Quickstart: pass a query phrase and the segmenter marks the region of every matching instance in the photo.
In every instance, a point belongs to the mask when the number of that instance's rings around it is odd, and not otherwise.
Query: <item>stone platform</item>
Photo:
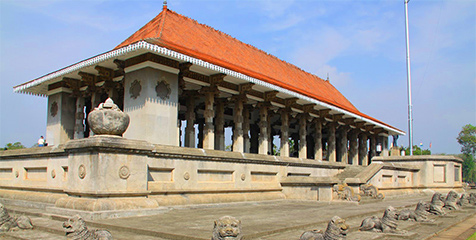
[[[256,202],[163,207],[162,212],[156,215],[110,219],[105,219],[98,221],[87,221],[89,228],[97,228],[108,229],[113,235],[115,239],[174,239],[201,240],[210,239],[214,220],[225,215],[230,215],[242,220],[244,239],[275,240],[283,240],[298,239],[305,230],[320,229],[325,230],[328,220],[335,215],[345,219],[351,230],[346,239],[428,239],[447,232],[452,227],[461,233],[455,232],[454,237],[472,230],[470,225],[467,229],[460,229],[453,227],[462,222],[474,222],[476,215],[476,207],[468,207],[461,210],[449,212],[447,216],[441,217],[431,216],[435,223],[420,223],[399,221],[399,228],[407,230],[408,234],[403,235],[385,234],[357,231],[362,219],[368,216],[375,215],[381,217],[385,208],[390,205],[398,209],[405,208],[414,208],[418,201],[430,201],[431,195],[406,195],[382,200],[363,199],[361,203],[300,201],[285,200]],[[7,233],[3,233],[0,238],[5,239],[65,239],[61,223],[69,216],[63,216],[57,213],[49,213],[42,209],[15,206],[6,204],[10,212],[14,214],[24,213],[31,216],[35,229]],[[6,203],[3,198],[0,202]]]

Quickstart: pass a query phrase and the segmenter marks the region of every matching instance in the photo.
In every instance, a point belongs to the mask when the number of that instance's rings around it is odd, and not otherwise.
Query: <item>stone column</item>
[[[349,140],[349,162],[353,163],[351,164],[353,165],[357,165],[359,164],[358,159],[358,130],[351,130],[349,134],[350,139]]]
[[[84,112],[85,99],[83,97],[79,96],[78,96],[76,100],[76,111],[75,118],[74,135],[74,139],[79,139],[84,138]]]
[[[340,126],[339,129],[339,142],[338,147],[339,157],[340,162],[348,163],[348,148],[347,150],[348,142],[348,138],[347,134],[348,130],[348,126]]]
[[[235,105],[234,108],[233,113],[234,123],[235,125],[233,131],[233,152],[244,152],[244,148],[243,127],[243,110],[244,106],[243,105],[246,100],[246,95],[235,95],[232,99]]]
[[[289,157],[290,155],[289,142],[289,110],[284,108],[281,112],[281,123],[282,121],[281,130],[281,134],[280,141],[281,139],[280,150],[280,155],[285,157]]]
[[[362,166],[367,166],[368,164],[368,153],[367,142],[368,138],[366,133],[361,133],[359,136],[359,162],[363,163],[362,164]]]
[[[244,106],[243,109],[243,134],[244,148],[244,152],[249,153],[250,151],[250,138],[249,134],[250,126],[250,116],[249,107],[251,106]]]
[[[329,123],[328,126],[328,130],[329,134],[328,139],[328,145],[327,158],[329,162],[336,162],[336,123]]]
[[[268,154],[269,149],[267,148],[269,147],[268,138],[269,134],[268,133],[268,124],[267,119],[268,121],[268,115],[269,103],[265,102],[261,102],[263,103],[259,103],[260,117],[260,121],[259,125],[260,129],[259,140],[259,148],[258,153],[261,154]]]
[[[300,118],[299,119],[299,136],[300,140],[299,145],[299,158],[307,159],[307,138],[306,140],[307,132],[307,121],[308,115],[306,114],[301,114]]]
[[[259,132],[260,128],[259,128],[258,124],[252,124],[250,129],[250,152],[253,153],[258,153],[259,151]]]
[[[124,80],[124,112],[128,114],[130,118],[130,124],[124,135],[125,138],[131,139],[144,140],[151,143],[178,146],[179,140],[179,132],[177,122],[180,104],[179,101],[179,86],[176,74],[148,67],[140,69],[126,72]]]
[[[382,156],[389,156],[388,140],[388,136],[381,136],[382,142]]]
[[[315,128],[315,160],[322,161],[322,122],[320,119],[316,119],[314,122]]]
[[[268,109],[268,119],[267,121],[268,125],[267,129],[268,135],[268,151],[270,155],[273,155],[273,138],[271,122],[273,112],[272,111]]]
[[[376,148],[377,142],[377,136],[373,134],[371,134],[369,139],[370,141],[370,149],[369,153],[370,151],[369,161],[370,159],[369,163],[371,163],[371,159],[376,156],[377,156]]]
[[[195,120],[195,99],[193,96],[189,96],[186,101],[186,109],[187,107],[186,114],[186,120],[187,124],[185,128],[185,147],[189,147],[194,148],[196,147],[195,136],[195,126],[194,128]]]
[[[203,148],[206,149],[214,149],[215,142],[214,131],[214,127],[213,120],[215,116],[214,107],[214,105],[215,95],[218,91],[216,87],[205,87],[201,90],[205,97],[205,107],[204,116],[205,120],[203,140]]]
[[[64,143],[74,138],[75,132],[75,125],[76,121],[75,117],[76,111],[76,99],[68,93],[61,92],[48,96],[47,120],[46,135],[46,141],[50,146],[57,145]]]
[[[203,148],[203,144],[204,130],[204,123],[202,122],[201,121],[198,125],[198,143],[197,147],[199,148]]]
[[[215,128],[215,149],[224,151],[225,149],[225,142],[224,125],[225,121],[224,120],[225,100],[226,99],[218,99],[216,106]]]

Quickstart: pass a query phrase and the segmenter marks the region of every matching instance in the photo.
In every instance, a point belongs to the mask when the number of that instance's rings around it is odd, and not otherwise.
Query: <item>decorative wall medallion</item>
[[[54,101],[51,105],[50,109],[50,113],[52,117],[55,117],[57,115],[58,111],[58,105],[56,101]]]
[[[85,166],[81,164],[78,169],[78,175],[80,179],[84,179],[84,178],[86,175],[86,170]]]
[[[170,84],[166,82],[164,76],[160,82],[158,81],[156,86],[155,88],[156,94],[157,92],[157,97],[159,97],[164,100],[168,99],[170,97],[171,91]]]
[[[15,172],[15,177],[18,178],[19,176],[19,171],[17,169]]]
[[[140,82],[138,80],[134,80],[134,83],[133,81],[129,90],[130,94],[130,97],[134,99],[137,99],[137,96],[138,98],[142,89]]]
[[[121,166],[119,170],[119,177],[122,179],[127,179],[130,175],[130,171],[128,167],[126,166]]]
[[[54,169],[51,171],[51,177],[54,178],[56,177],[56,173]]]
[[[184,177],[185,180],[189,180],[190,178],[190,176],[188,172],[185,172],[183,177]]]
[[[241,175],[241,180],[244,181],[245,181],[246,177],[246,175],[244,174]]]

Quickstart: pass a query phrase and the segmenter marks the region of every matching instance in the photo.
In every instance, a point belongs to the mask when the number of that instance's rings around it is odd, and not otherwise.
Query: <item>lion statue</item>
[[[459,200],[459,195],[454,191],[450,191],[447,195],[447,196],[444,203],[444,208],[451,210],[458,210],[459,208],[457,204],[458,198]]]
[[[6,208],[0,202],[0,232],[4,232],[16,230],[21,229],[30,229],[34,228],[29,217],[23,216],[15,217],[15,218],[10,216]]]
[[[385,197],[386,196],[382,193],[379,193],[378,188],[374,186],[371,184],[364,184],[360,186],[360,190],[362,191],[363,195],[372,197],[373,198],[380,199],[384,199]]]
[[[430,207],[429,212],[435,215],[445,215],[445,213],[443,209],[443,207],[445,204],[444,202],[445,200],[442,194],[437,192],[433,195],[433,196],[430,203]]]
[[[397,224],[398,213],[396,209],[389,205],[386,209],[382,218],[374,216],[369,217],[364,219],[361,224],[359,230],[362,231],[373,231],[387,233],[397,233],[401,234],[406,233],[406,231],[398,229],[398,222]]]
[[[361,198],[362,197],[358,194],[353,192],[355,191],[345,183],[343,184],[337,184],[333,186],[333,192],[334,198],[341,200],[349,201],[353,201],[360,202]]]
[[[476,193],[470,193],[468,199],[469,203],[473,205],[475,205],[476,203]]]
[[[91,230],[87,228],[84,220],[79,215],[75,215],[75,216],[67,220],[63,224],[63,228],[66,232],[66,236],[70,239],[77,240],[112,240],[113,238],[110,232],[106,230],[102,230],[94,229],[96,230]]]
[[[429,222],[434,221],[429,219],[428,219],[427,215],[428,217],[429,204],[425,204],[423,201],[419,201],[419,202],[416,207],[415,210],[405,209],[398,212],[398,220],[405,220],[421,222]]]
[[[326,230],[324,233],[320,230],[316,230],[308,231],[304,232],[300,237],[300,240],[342,240],[346,239],[347,232],[349,228],[349,227],[345,222],[345,220],[337,216],[334,216],[329,222]]]
[[[242,237],[241,225],[241,221],[231,216],[223,216],[214,222],[213,234],[211,240],[241,240],[243,236]]]
[[[469,197],[466,193],[462,193],[461,197],[458,199],[457,204],[457,205],[461,207],[465,206],[470,205],[469,198]]]

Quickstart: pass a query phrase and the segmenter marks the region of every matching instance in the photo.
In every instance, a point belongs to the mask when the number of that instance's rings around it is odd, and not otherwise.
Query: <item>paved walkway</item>
[[[429,240],[449,240],[447,239],[456,240],[476,240],[476,215],[473,215],[464,221],[457,224],[439,233],[435,236],[428,239]]]
[[[277,201],[240,203],[175,207],[156,215],[88,221],[87,225],[92,229],[96,228],[107,229],[113,234],[114,239],[141,240],[164,240],[168,239],[177,240],[210,240],[214,221],[225,215],[231,215],[241,220],[243,232],[246,239],[263,240],[297,240],[304,231],[316,229],[325,230],[328,222],[335,215],[345,219],[351,230],[346,239],[359,240],[391,240],[402,239],[422,240],[459,239],[466,240],[476,228],[476,207],[470,207],[457,211],[451,211],[444,217],[431,216],[435,223],[420,223],[404,221],[399,221],[398,227],[409,232],[406,236],[398,236],[379,233],[357,231],[364,218],[374,215],[381,217],[385,208],[391,206],[398,208],[413,208],[420,201],[430,201],[431,195],[414,195],[391,199],[363,201],[359,204],[347,202],[335,202],[329,203],[310,201]],[[65,239],[62,223],[67,217],[45,213],[37,209],[35,214],[29,213],[36,228],[31,231],[21,231],[5,234],[0,234],[0,238],[16,237],[14,239],[35,239],[52,240]],[[34,210],[23,207],[8,206],[13,213],[27,213]]]

